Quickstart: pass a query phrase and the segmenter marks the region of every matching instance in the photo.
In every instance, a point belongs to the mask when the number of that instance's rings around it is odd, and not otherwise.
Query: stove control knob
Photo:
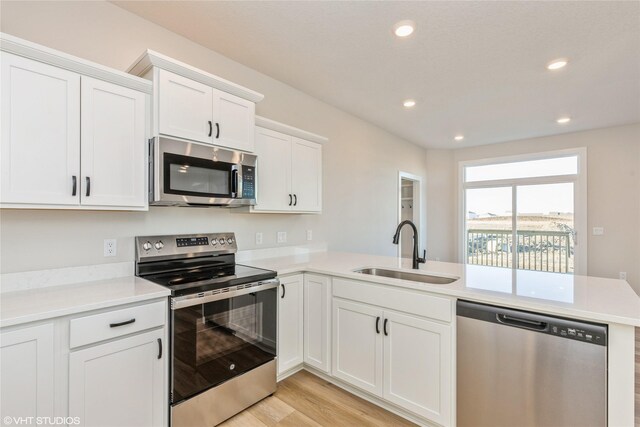
[[[226,243],[225,239],[224,238],[220,238],[219,243],[221,245],[225,245]]]
[[[164,246],[163,242],[161,241],[157,241],[154,246],[155,246],[156,251],[157,250],[161,250]]]
[[[142,247],[145,251],[149,251],[152,247],[152,246],[151,242],[148,241],[146,242],[142,245]]]
[[[217,245],[218,241],[218,239],[216,238],[212,238],[211,241],[211,245],[213,245],[213,246]]]
[[[227,238],[227,242],[229,245],[233,244],[234,241],[233,238],[229,237],[231,238]]]

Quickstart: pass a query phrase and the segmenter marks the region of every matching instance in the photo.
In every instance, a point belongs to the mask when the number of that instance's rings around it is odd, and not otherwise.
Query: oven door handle
[[[239,285],[243,289],[238,289],[238,286],[212,291],[217,293],[212,293],[208,292],[204,293],[175,297],[171,299],[171,309],[175,310],[191,306],[203,304],[210,302],[233,298],[234,297],[258,292],[270,289],[276,288],[280,285],[278,278],[251,283],[252,286],[244,285]]]

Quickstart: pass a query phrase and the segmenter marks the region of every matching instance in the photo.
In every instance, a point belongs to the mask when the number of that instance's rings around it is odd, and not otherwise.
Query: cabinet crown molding
[[[127,71],[132,75],[141,76],[147,73],[150,68],[157,67],[174,73],[239,97],[255,103],[259,102],[264,98],[263,94],[254,91],[210,73],[152,50],[147,49],[134,63]]]
[[[256,115],[255,118],[255,124],[260,127],[283,133],[288,135],[293,136],[313,142],[321,144],[327,143],[329,141],[326,137],[309,132],[260,116]]]
[[[5,33],[0,33],[0,50],[44,63],[84,75],[136,90],[150,95],[152,91],[152,84],[148,80],[83,59],[68,54],[60,51],[25,40]]]

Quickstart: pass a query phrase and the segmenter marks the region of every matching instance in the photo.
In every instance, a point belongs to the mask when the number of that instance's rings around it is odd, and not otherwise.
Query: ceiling
[[[279,1],[238,2],[230,1],[114,1],[118,6],[385,129],[419,145],[440,148],[457,148],[610,126],[640,121],[640,2],[542,2],[538,1],[496,2],[481,1],[457,2]],[[417,23],[415,33],[404,39],[396,38],[391,30],[395,23],[407,18]],[[562,70],[548,71],[545,64],[559,57],[569,58],[569,65]],[[409,97],[418,102],[412,109],[405,109],[401,103]],[[569,124],[559,125],[555,120],[564,114],[573,118]],[[458,143],[452,139],[462,133],[465,139]]]

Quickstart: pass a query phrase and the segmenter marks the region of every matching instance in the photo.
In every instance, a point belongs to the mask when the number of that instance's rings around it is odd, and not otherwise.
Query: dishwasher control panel
[[[604,345],[606,342],[606,336],[604,333],[597,330],[584,329],[573,325],[565,325],[553,323],[549,325],[549,332],[554,335],[586,342],[591,342]]]

